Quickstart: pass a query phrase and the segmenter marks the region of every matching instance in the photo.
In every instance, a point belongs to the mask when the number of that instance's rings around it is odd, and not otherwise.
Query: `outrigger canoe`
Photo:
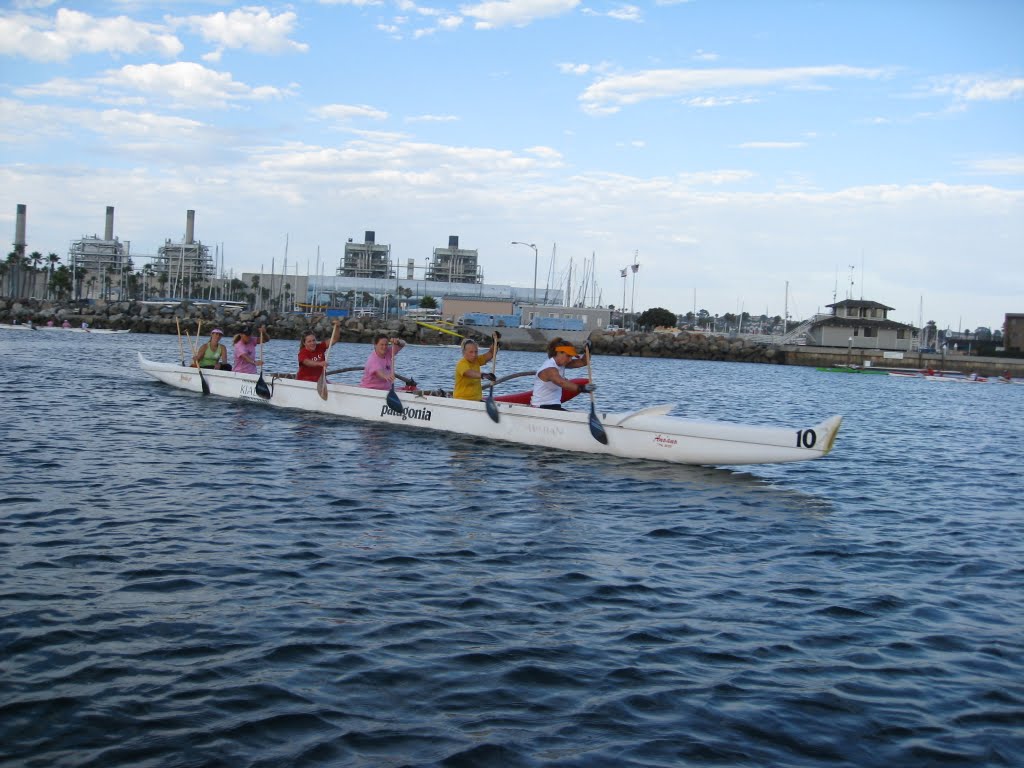
[[[600,442],[592,433],[587,412],[538,409],[511,402],[496,402],[498,422],[489,418],[484,402],[466,401],[417,392],[398,392],[401,411],[388,406],[388,392],[339,383],[326,384],[326,400],[318,394],[317,383],[272,376],[269,400],[257,395],[258,375],[206,369],[201,374],[194,368],[148,360],[139,352],[140,367],[148,375],[173,387],[199,393],[206,387],[211,395],[386,424],[421,428],[561,450],[690,465],[736,465],[791,462],[820,458],[830,453],[843,418],[835,415],[819,423],[794,427],[759,426],[685,419],[668,416],[675,404],[664,404],[626,412],[596,412],[608,442]]]

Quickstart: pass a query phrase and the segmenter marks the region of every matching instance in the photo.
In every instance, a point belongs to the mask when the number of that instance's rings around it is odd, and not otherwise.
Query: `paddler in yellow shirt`
[[[477,342],[467,338],[461,343],[462,355],[455,367],[455,382],[452,398],[479,401],[483,400],[482,389],[482,380],[487,380],[493,383],[496,377],[493,373],[481,372],[481,366],[492,360],[497,346],[497,339],[492,337],[492,345],[490,351],[480,355]]]

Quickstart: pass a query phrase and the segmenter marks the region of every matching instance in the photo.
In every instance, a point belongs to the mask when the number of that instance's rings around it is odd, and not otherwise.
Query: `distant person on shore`
[[[230,371],[231,367],[227,360],[227,347],[220,343],[223,336],[223,330],[216,328],[211,331],[210,340],[199,347],[194,354],[192,361],[192,367],[197,367],[207,369],[226,370]]]
[[[549,342],[547,350],[548,359],[536,373],[531,400],[531,406],[545,409],[562,410],[562,390],[573,392],[593,392],[597,388],[591,383],[580,385],[565,378],[565,370],[586,366],[586,359],[578,354],[574,346],[557,337]]]
[[[405,342],[396,337],[388,338],[386,334],[378,334],[374,337],[373,348],[365,364],[360,386],[380,390],[389,390],[395,380],[394,367],[394,357],[406,346]]]
[[[233,337],[233,361],[232,370],[236,372],[249,373],[253,374],[257,373],[257,366],[263,364],[262,359],[256,359],[257,353],[257,345],[264,343],[268,338],[262,325],[259,329],[259,338],[254,336],[252,327],[247,327]]]
[[[492,346],[487,353],[480,355],[477,342],[467,338],[461,344],[463,356],[459,360],[455,368],[455,381],[452,396],[457,399],[479,401],[483,400],[482,387],[482,380],[488,380],[494,382],[496,378],[493,373],[481,372],[481,366],[492,360],[497,346],[497,339],[492,337]]]
[[[69,329],[72,327],[71,324],[69,320],[65,319],[62,324],[61,327],[65,329]]]
[[[333,330],[329,342],[318,342],[316,334],[310,331],[303,335],[298,355],[298,366],[297,379],[303,381],[317,382],[327,365],[327,352],[330,347],[337,343],[340,336],[340,321],[336,318],[333,322]]]

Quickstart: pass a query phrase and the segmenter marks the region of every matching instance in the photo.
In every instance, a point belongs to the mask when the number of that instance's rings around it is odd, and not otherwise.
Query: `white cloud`
[[[460,6],[459,11],[463,15],[477,20],[474,29],[493,29],[506,26],[526,26],[537,20],[561,16],[575,9],[581,0],[489,0],[480,4]]]
[[[583,63],[579,64],[567,62],[557,63],[558,70],[563,74],[584,75],[590,72],[592,68],[591,65]]]
[[[841,78],[877,78],[884,74],[882,70],[835,65],[829,66],[766,69],[664,69],[643,71],[632,74],[613,75],[600,79],[584,90],[579,99],[584,110],[593,114],[615,113],[625,106],[653,99],[670,98],[697,91],[720,90],[774,86],[805,86],[821,80]]]
[[[405,122],[409,123],[428,122],[454,122],[459,120],[459,117],[452,115],[422,115],[418,116],[413,116],[405,118]]]
[[[320,4],[329,6],[334,5],[349,5],[359,7],[383,5],[383,0],[317,0]]]
[[[245,7],[225,13],[221,12],[206,16],[188,16],[179,21],[197,33],[207,42],[216,45],[218,52],[228,49],[244,49],[263,54],[275,54],[289,52],[306,53],[310,46],[288,39],[296,27],[297,15],[291,11],[273,15],[264,7]]]
[[[38,61],[64,61],[78,54],[108,53],[113,55],[152,54],[171,59],[184,51],[181,41],[165,27],[133,20],[127,17],[97,18],[82,12],[61,8],[52,19],[20,14],[0,18],[0,54],[27,58]]]
[[[598,11],[592,8],[586,7],[581,11],[584,15],[596,17],[606,17],[621,21],[638,22],[642,21],[642,15],[641,11],[637,6],[629,5],[622,5],[607,11]]]
[[[703,97],[696,97],[686,100],[684,103],[691,107],[700,108],[706,108],[725,107],[740,104],[749,104],[758,103],[759,99],[749,96],[705,96]]]
[[[384,111],[368,105],[329,104],[313,109],[313,114],[322,119],[340,122],[346,122],[356,119],[384,120],[388,118],[388,113]]]
[[[94,83],[101,99],[115,102],[126,95],[139,95],[157,101],[166,101],[176,108],[194,108],[198,106],[214,109],[222,109],[234,102],[284,97],[287,92],[272,86],[251,86],[233,79],[230,73],[211,70],[190,61],[179,61],[170,65],[130,65],[117,70],[110,70],[101,77],[86,82]]]
[[[970,76],[951,76],[934,80],[930,90],[934,95],[951,95],[959,102],[982,101],[995,101],[1014,100],[1024,97],[1024,78],[995,79]]]
[[[1024,156],[993,157],[971,161],[967,166],[971,171],[980,174],[1010,176],[1024,176]]]

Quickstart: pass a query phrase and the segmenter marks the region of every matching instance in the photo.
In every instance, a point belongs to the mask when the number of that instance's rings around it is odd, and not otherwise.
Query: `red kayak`
[[[529,405],[532,394],[532,390],[528,390],[523,392],[497,396],[493,397],[495,401]],[[563,389],[561,402],[565,402],[575,397],[579,392],[575,391],[573,392]],[[577,378],[569,380],[580,386],[588,384],[588,379],[584,378]]]

